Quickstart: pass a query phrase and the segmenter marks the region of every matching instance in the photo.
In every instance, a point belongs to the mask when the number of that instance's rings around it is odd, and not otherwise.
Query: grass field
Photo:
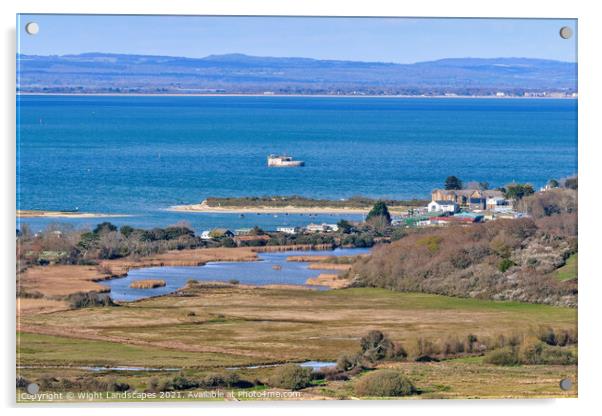
[[[557,270],[556,271],[556,278],[561,281],[576,279],[577,277],[578,254],[573,254],[567,259],[566,264]]]
[[[179,296],[165,296],[112,307],[70,310],[21,316],[18,338],[18,365],[26,367],[19,370],[21,375],[33,380],[45,375],[84,374],[85,370],[45,368],[55,366],[126,366],[181,369],[192,376],[231,367],[309,360],[335,361],[341,353],[353,353],[358,350],[359,339],[371,329],[380,329],[411,351],[418,338],[440,340],[450,336],[464,337],[472,333],[481,338],[527,331],[543,325],[561,329],[575,329],[577,309],[522,303],[456,298],[425,294],[393,292],[381,289],[359,288],[325,291],[273,288],[197,285],[186,290]],[[559,392],[558,381],[563,377],[575,377],[576,366],[535,366],[501,367],[484,364],[480,356],[437,363],[389,363],[412,377],[423,390],[421,397],[544,397],[577,394]],[[304,398],[352,396],[353,382],[331,382],[303,389]],[[151,376],[164,376],[169,373],[113,372],[111,376],[126,380],[141,390]],[[252,379],[269,375],[271,368],[237,370]],[[94,376],[103,377],[110,373],[99,372]]]
[[[26,331],[57,335],[68,333],[73,337],[166,348],[192,352],[216,352],[249,357],[250,362],[320,360],[334,360],[343,352],[352,352],[356,349],[359,338],[371,329],[378,329],[388,333],[395,340],[411,348],[418,337],[438,339],[451,335],[462,337],[472,334],[488,336],[527,330],[544,324],[558,328],[574,328],[576,324],[576,310],[542,305],[455,298],[434,295],[394,292],[381,289],[348,289],[328,291],[219,287],[215,288],[201,287],[188,296],[169,296],[144,300],[119,307],[81,309],[22,317],[20,326]],[[160,365],[154,360],[148,360],[155,365]]]

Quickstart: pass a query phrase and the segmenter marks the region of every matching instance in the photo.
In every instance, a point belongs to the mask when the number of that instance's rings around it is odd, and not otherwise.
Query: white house
[[[210,240],[213,238],[210,235],[210,231],[208,230],[204,230],[206,231],[202,231],[201,235],[201,239],[204,240]]]
[[[299,231],[299,227],[287,226],[283,227],[277,227],[277,231],[280,232],[293,235],[298,233]]]
[[[428,207],[428,212],[449,212],[453,213],[458,212],[459,208],[458,204],[452,201],[436,200],[437,201],[432,201],[428,204],[427,209]]]
[[[324,223],[320,224],[312,224],[314,223],[307,225],[306,230],[309,232],[323,232],[338,231],[339,228],[337,224],[328,224]]]
[[[493,197],[486,200],[486,207],[490,210],[496,212],[503,212],[512,210],[512,206],[508,200],[502,197]]]

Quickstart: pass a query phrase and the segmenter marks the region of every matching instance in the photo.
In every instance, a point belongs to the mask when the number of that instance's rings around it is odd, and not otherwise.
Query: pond
[[[326,361],[305,361],[307,362],[298,363],[296,364],[304,368],[310,368],[315,372],[319,371],[323,369],[336,367],[336,362]],[[265,364],[263,365],[255,365],[240,367],[229,367],[228,369],[230,370],[249,369],[265,368],[274,367],[278,367],[286,364]]]
[[[114,301],[132,301],[171,293],[185,286],[186,282],[191,279],[202,281],[218,281],[227,282],[235,278],[240,284],[255,285],[270,285],[274,284],[301,285],[305,286],[308,278],[316,277],[321,273],[327,273],[332,274],[337,272],[331,270],[325,271],[308,269],[309,262],[286,262],[288,256],[348,256],[368,253],[370,249],[356,248],[322,251],[293,251],[257,254],[259,261],[249,262],[210,262],[203,266],[181,267],[155,267],[132,269],[126,277],[101,282],[111,289],[110,296]],[[166,285],[162,287],[143,289],[134,289],[129,287],[133,280],[160,279],[165,281]],[[327,287],[316,287],[323,290]]]

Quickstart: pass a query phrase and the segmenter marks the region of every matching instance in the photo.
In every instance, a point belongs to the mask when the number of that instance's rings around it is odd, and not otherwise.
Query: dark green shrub
[[[417,393],[417,390],[411,381],[399,372],[392,370],[379,370],[364,376],[355,384],[355,393],[360,396],[381,397],[386,397],[407,396]]]
[[[231,248],[237,247],[235,242],[232,238],[228,237],[224,238],[223,237],[220,241],[222,247]]]
[[[558,345],[558,341],[556,337],[556,335],[553,329],[548,327],[549,328],[540,328],[537,337],[543,342],[549,345]]]
[[[269,378],[268,383],[270,386],[294,390],[298,390],[310,385],[312,378],[311,374],[312,370],[308,368],[304,368],[293,364],[288,364],[281,367],[277,368],[273,375]]]
[[[515,265],[510,259],[506,258],[503,258],[498,264],[498,270],[503,273],[505,272],[511,267]]]
[[[377,201],[369,212],[366,218],[366,222],[371,222],[379,220],[382,220],[384,223],[389,224],[391,223],[391,216],[389,212],[386,204],[382,201]]]
[[[26,388],[30,383],[30,381],[20,376],[16,377],[16,387],[19,388]]]

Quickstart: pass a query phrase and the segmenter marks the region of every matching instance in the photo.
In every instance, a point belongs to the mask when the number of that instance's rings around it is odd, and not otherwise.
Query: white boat
[[[267,161],[268,167],[301,167],[305,165],[304,161],[294,160],[292,156],[278,155],[268,155]]]

